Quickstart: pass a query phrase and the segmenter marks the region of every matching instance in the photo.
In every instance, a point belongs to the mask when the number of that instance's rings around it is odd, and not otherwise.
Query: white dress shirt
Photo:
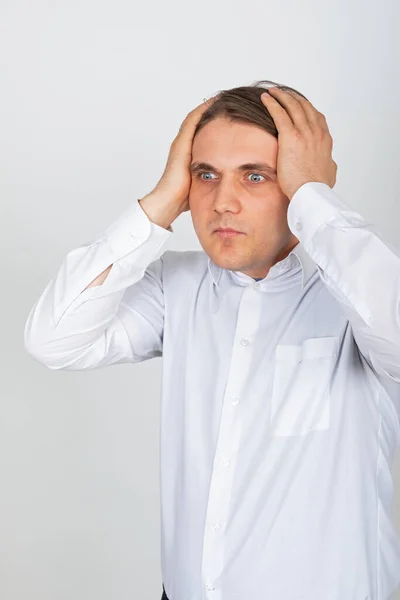
[[[328,185],[314,182],[303,185],[290,202],[287,216],[290,229],[300,241],[286,258],[275,265],[259,283],[244,273],[221,269],[202,251],[167,251],[162,248],[174,232],[152,223],[136,200],[99,238],[68,253],[54,279],[50,281],[26,319],[25,349],[38,361],[52,369],[83,370],[163,356],[160,446],[161,522],[161,558],[162,578],[169,600],[388,600],[400,583],[400,539],[392,520],[393,482],[391,468],[400,437],[400,259],[370,223],[344,203]],[[111,271],[103,284],[85,290],[86,286],[113,262]]]

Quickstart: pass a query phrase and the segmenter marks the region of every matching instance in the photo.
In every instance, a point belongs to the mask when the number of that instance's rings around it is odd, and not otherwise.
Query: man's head
[[[192,148],[192,182],[189,194],[189,206],[195,231],[204,250],[219,267],[240,271],[256,278],[264,278],[273,264],[286,257],[298,241],[288,228],[287,219],[288,199],[283,193],[276,180],[276,172],[278,149],[278,132],[271,116],[260,98],[266,87],[275,86],[298,92],[292,88],[267,81],[260,81],[251,86],[240,87],[220,92],[210,108],[204,112],[196,128]],[[224,237],[214,231],[218,228],[230,228],[243,232],[233,237]]]

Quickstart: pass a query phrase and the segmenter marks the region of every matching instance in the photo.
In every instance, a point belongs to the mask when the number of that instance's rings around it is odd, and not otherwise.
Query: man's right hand
[[[154,189],[139,201],[142,208],[152,222],[168,230],[172,223],[181,213],[189,210],[189,204],[188,199],[191,183],[190,165],[192,157],[192,144],[196,126],[202,114],[213,103],[217,96],[205,101],[190,112],[183,121],[178,134],[171,145],[167,162],[163,175]],[[85,289],[100,285],[104,282],[112,267],[112,263],[95,279]]]
[[[154,189],[139,202],[152,221],[156,202],[161,212],[164,207],[164,214],[158,211],[156,215],[165,214],[167,218],[163,220],[164,224],[162,226],[168,228],[172,221],[181,213],[189,210],[188,198],[191,185],[190,165],[192,158],[192,146],[195,129],[202,115],[212,104],[219,95],[216,95],[204,102],[188,113],[181,126],[177,135],[171,144],[166,166],[161,178]],[[171,221],[166,227],[166,221]],[[155,222],[160,221],[159,217]]]

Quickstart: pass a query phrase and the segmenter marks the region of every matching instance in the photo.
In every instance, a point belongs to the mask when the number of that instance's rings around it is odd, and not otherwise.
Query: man
[[[25,348],[35,359],[53,369],[82,370],[163,356],[161,439],[162,572],[165,600],[388,600],[400,583],[400,540],[391,519],[393,484],[391,467],[396,447],[400,444],[400,259],[362,217],[334,194],[337,166],[332,157],[332,140],[325,117],[305,97],[291,88],[266,81],[222,92],[189,113],[171,146],[165,171],[153,191],[134,203],[94,243],[72,250],[31,311],[25,327]],[[204,252],[162,251],[177,216],[188,209]]]

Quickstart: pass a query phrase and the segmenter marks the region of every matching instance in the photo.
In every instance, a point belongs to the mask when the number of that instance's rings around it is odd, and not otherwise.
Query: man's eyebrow
[[[269,173],[276,176],[277,173],[275,169],[268,164],[263,162],[258,162],[254,163],[246,163],[238,166],[235,170],[242,171],[253,170],[257,171],[261,170]],[[190,171],[193,173],[203,170],[207,170],[217,172],[215,173],[220,173],[219,170],[208,163],[195,161],[190,166]]]

